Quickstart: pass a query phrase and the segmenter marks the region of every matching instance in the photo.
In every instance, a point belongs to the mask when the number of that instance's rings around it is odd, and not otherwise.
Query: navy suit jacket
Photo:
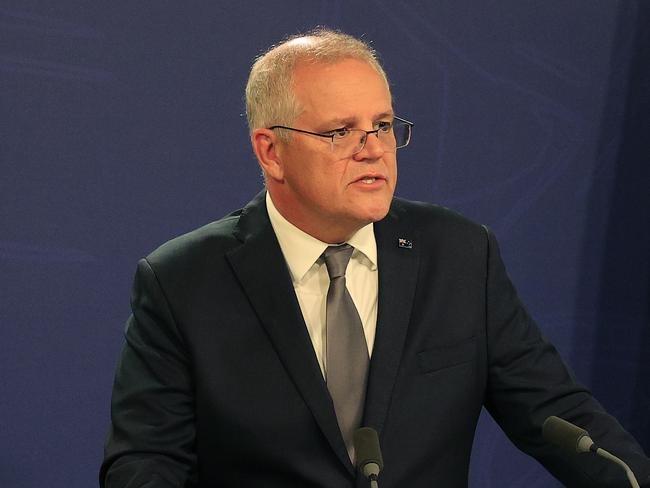
[[[366,487],[350,463],[330,399],[291,282],[289,272],[269,220],[262,192],[246,208],[165,244],[139,263],[132,298],[133,313],[127,324],[125,346],[117,370],[112,403],[112,423],[100,476],[102,486],[111,488],[196,487]],[[378,430],[386,467],[380,477],[382,487],[466,487],[472,442],[480,409],[484,405],[517,446],[535,457],[568,486],[600,486],[596,479],[609,479],[601,486],[627,486],[622,472],[588,456],[561,456],[541,440],[541,424],[550,415],[558,415],[586,428],[605,446],[629,461],[643,480],[650,482],[648,462],[640,447],[573,377],[522,306],[502,264],[495,239],[488,230],[440,207],[394,199],[388,216],[375,224],[379,271],[377,332],[371,361],[363,424]],[[412,242],[412,248],[397,245],[400,238]]]

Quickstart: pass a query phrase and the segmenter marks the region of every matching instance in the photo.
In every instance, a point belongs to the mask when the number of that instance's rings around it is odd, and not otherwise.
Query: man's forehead
[[[385,80],[372,65],[363,60],[347,58],[336,63],[309,63],[298,67],[294,73],[294,90],[303,109],[303,114],[326,125],[352,126],[372,120],[376,121],[393,116],[392,99],[389,88]]]
[[[392,98],[389,85],[384,77],[377,71],[375,67],[366,61],[353,58],[347,58],[332,62],[300,62],[294,67],[292,79],[294,90],[301,95],[312,96],[322,92],[326,94],[341,90],[353,92],[361,92],[370,91],[380,93],[384,97]]]

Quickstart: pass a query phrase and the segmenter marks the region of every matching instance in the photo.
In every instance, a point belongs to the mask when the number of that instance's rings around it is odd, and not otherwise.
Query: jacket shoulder
[[[239,220],[241,210],[237,210],[227,216],[169,240],[149,254],[145,259],[154,267],[175,263],[186,266],[198,259],[204,261],[210,257],[221,256],[239,243],[234,234],[234,230]]]

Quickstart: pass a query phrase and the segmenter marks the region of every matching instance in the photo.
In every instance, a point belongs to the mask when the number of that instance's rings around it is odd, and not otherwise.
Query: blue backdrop
[[[505,262],[526,304],[580,378],[650,451],[650,258],[650,36],[650,3],[642,0],[488,0],[219,2],[106,2],[2,0],[0,16],[0,487],[94,487],[107,425],[112,376],[119,350],[136,260],[164,241],[242,206],[263,185],[247,139],[242,94],[250,63],[256,54],[285,35],[323,24],[372,39],[391,77],[398,113],[416,123],[412,145],[400,153],[399,196],[441,203],[493,228],[500,240]],[[534,461],[517,452],[488,417],[481,418],[471,471],[472,487],[513,486],[548,487],[557,485]]]

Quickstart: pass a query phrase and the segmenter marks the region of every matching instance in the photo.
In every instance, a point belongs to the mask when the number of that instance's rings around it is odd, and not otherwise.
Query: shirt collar
[[[270,221],[290,271],[293,282],[300,282],[308,271],[320,257],[329,244],[321,241],[304,232],[285,219],[275,207],[268,191],[266,195],[266,205]],[[373,224],[371,223],[358,230],[347,242],[355,248],[352,258],[358,258],[373,271],[377,269],[377,250]]]

